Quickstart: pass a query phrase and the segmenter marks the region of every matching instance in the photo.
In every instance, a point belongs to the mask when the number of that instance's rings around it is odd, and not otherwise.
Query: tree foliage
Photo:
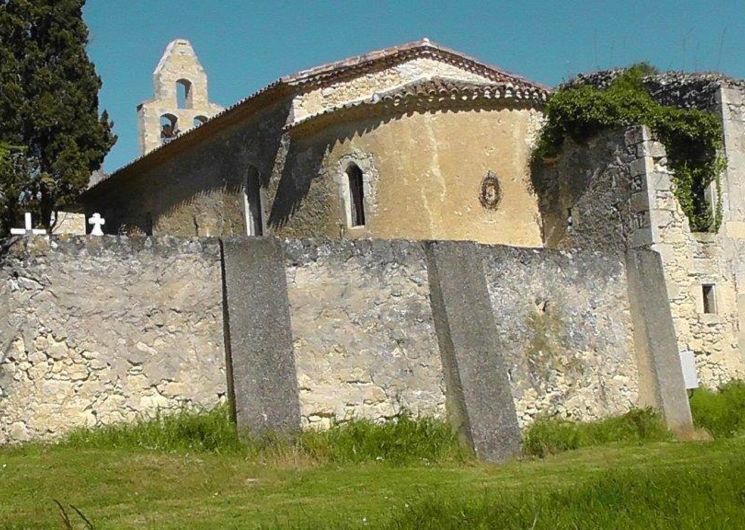
[[[20,148],[6,150],[4,163],[0,165],[0,230],[18,219],[22,210],[35,211],[44,224],[48,226],[52,211],[71,206],[87,184],[91,172],[99,168],[105,156],[116,140],[107,113],[99,114],[98,97],[101,81],[87,55],[88,30],[82,18],[83,0],[0,0],[0,142]]]
[[[674,192],[694,231],[718,230],[721,220],[721,206],[712,207],[706,199],[706,189],[713,181],[719,190],[719,177],[724,168],[724,161],[720,156],[723,135],[721,123],[713,114],[695,109],[683,109],[662,105],[653,99],[643,85],[643,76],[653,73],[653,69],[644,63],[627,69],[604,90],[589,85],[569,86],[559,89],[553,94],[546,107],[547,122],[539,143],[538,153],[543,156],[558,154],[566,137],[582,143],[599,132],[610,128],[642,124],[649,126],[666,147],[669,166],[673,173]]]

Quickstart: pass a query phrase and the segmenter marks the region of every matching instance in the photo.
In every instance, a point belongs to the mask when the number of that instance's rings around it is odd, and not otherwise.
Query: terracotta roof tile
[[[341,114],[352,109],[378,107],[397,107],[413,101],[424,102],[428,107],[433,108],[445,104],[469,102],[477,100],[503,100],[520,101],[542,107],[548,97],[548,91],[536,86],[516,85],[510,82],[496,83],[477,83],[438,77],[414,81],[387,91],[374,93],[370,98],[345,103],[310,116],[286,126],[285,130],[297,129],[321,118],[329,118],[333,115]]]

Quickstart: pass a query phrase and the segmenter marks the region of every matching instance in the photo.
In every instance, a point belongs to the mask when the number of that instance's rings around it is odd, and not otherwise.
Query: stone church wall
[[[0,443],[53,438],[76,427],[110,424],[188,406],[212,407],[226,399],[228,390],[225,362],[223,296],[220,245],[215,239],[140,238],[63,238],[23,240],[6,250],[0,263]],[[377,420],[394,416],[404,409],[426,416],[445,417],[448,392],[432,302],[428,243],[378,240],[289,240],[282,243],[287,283],[286,303],[289,310],[301,425],[324,428],[335,420],[362,417]],[[624,269],[616,256],[597,252],[578,253],[487,246],[475,248],[468,259],[482,264],[498,338],[497,355],[505,360],[520,426],[526,427],[539,413],[585,420],[625,411],[637,403],[637,380]]]
[[[293,120],[301,120],[311,115],[331,110],[348,103],[368,98],[373,94],[389,91],[405,84],[431,77],[449,78],[479,83],[488,83],[493,81],[485,77],[450,64],[429,58],[418,58],[388,67],[382,68],[378,71],[338,82],[300,94],[293,100]]]
[[[233,126],[215,133],[191,147],[188,135],[162,149],[182,149],[160,161],[163,151],[156,151],[124,173],[119,175],[117,184],[102,182],[82,197],[87,215],[98,212],[107,220],[103,230],[108,234],[147,235],[172,235],[180,237],[202,237],[242,235],[246,234],[243,188],[251,167],[256,168],[263,186],[267,186],[272,174],[283,170],[284,150],[281,144],[281,130],[287,118],[289,103],[280,101]],[[190,135],[205,134],[210,131],[208,124],[194,131]],[[268,218],[270,206],[267,202],[264,218]]]
[[[282,179],[278,184],[270,223],[276,236],[296,238],[322,236],[355,238],[464,240],[529,247],[541,245],[539,214],[536,197],[531,188],[529,164],[534,140],[540,126],[541,114],[536,110],[510,106],[510,102],[500,102],[489,108],[470,108],[411,113],[399,116],[380,116],[333,124],[318,131],[300,132],[292,138]],[[347,227],[341,197],[346,168],[350,162],[357,164],[366,180],[365,205],[366,225],[362,227]],[[482,183],[490,171],[498,180],[501,198],[495,207],[486,207],[481,200]]]
[[[165,238],[157,239],[95,238],[54,238],[51,244],[40,238],[13,248],[1,259],[0,298],[0,443],[52,438],[76,427],[101,425],[131,420],[163,410],[174,410],[187,405],[211,407],[225,399],[225,357],[223,345],[220,254],[217,240],[197,240]]]

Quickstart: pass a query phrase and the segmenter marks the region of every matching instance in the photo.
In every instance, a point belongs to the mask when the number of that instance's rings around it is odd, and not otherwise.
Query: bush
[[[742,527],[745,492],[745,461],[734,457],[724,465],[712,466],[706,463],[672,468],[621,469],[607,470],[602,477],[559,488],[506,491],[498,495],[486,494],[480,498],[461,494],[453,496],[430,495],[422,499],[415,499],[396,511],[384,527],[392,529],[458,529],[462,528],[549,529],[614,529],[645,528],[665,529],[732,528]]]
[[[600,89],[587,85],[571,85],[562,87],[552,94],[545,108],[546,124],[542,131],[536,154],[540,156],[551,156],[559,153],[565,139],[570,138],[576,142],[582,143],[603,130],[640,124],[648,125],[665,145],[668,158],[667,162],[672,171],[673,191],[688,218],[692,231],[717,231],[721,222],[721,200],[713,209],[706,199],[706,190],[713,181],[718,192],[720,185],[720,176],[727,163],[718,155],[723,145],[723,134],[721,122],[714,114],[696,109],[683,109],[662,105],[654,100],[644,85],[644,77],[655,71],[650,66],[643,63],[628,68],[615,78],[608,88]]]
[[[698,427],[706,429],[714,438],[730,437],[741,434],[745,434],[745,381],[732,381],[722,386],[717,392],[704,388],[700,388],[693,391],[690,401],[694,424]]]
[[[624,442],[637,443],[651,441],[662,441],[671,439],[672,435],[666,428],[659,414],[653,408],[634,409],[623,415],[593,422],[582,423],[550,418],[538,418],[524,435],[524,452],[529,455],[542,457],[564,451],[616,442]]]

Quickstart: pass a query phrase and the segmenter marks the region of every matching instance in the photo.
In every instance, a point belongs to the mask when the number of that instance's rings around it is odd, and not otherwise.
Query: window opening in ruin
[[[165,114],[160,117],[161,131],[161,143],[165,144],[171,141],[179,134],[178,123],[178,118],[172,114]]]
[[[704,313],[712,314],[716,313],[716,305],[715,292],[714,285],[710,284],[702,284],[703,298],[703,305]]]
[[[573,224],[572,208],[567,208],[567,226],[570,228],[572,228]]]
[[[245,211],[247,235],[252,236],[263,236],[262,204],[261,197],[261,185],[258,170],[252,166],[249,169],[244,188],[244,193]]]
[[[188,109],[192,108],[192,86],[191,82],[185,79],[181,79],[176,82],[177,98],[177,107],[180,109]]]
[[[350,226],[352,227],[365,226],[364,196],[364,183],[363,174],[360,168],[356,164],[352,163],[347,168],[346,172],[348,179],[349,191],[349,195],[348,199],[351,213]]]
[[[193,127],[197,127],[203,124],[208,120],[205,116],[196,116],[193,120]]]

